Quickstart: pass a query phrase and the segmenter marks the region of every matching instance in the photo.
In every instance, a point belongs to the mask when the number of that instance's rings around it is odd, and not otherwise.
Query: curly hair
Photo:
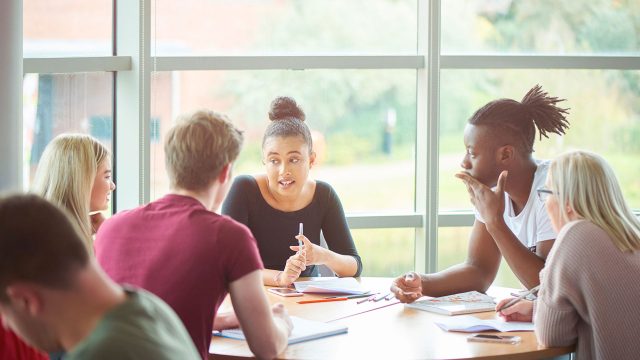
[[[308,127],[304,122],[306,118],[304,111],[298,105],[294,99],[290,97],[278,97],[272,101],[269,112],[269,118],[271,121],[267,128],[263,137],[262,145],[263,147],[267,139],[274,137],[284,137],[297,136],[301,137],[311,152],[313,148],[311,133]]]

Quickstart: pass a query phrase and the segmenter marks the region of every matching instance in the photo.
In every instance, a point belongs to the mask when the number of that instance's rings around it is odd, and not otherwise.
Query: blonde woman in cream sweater
[[[560,156],[554,160],[550,167],[545,188],[538,189],[539,196],[546,199],[546,207],[554,227],[559,233],[555,244],[541,273],[541,289],[536,302],[522,301],[501,311],[500,315],[508,321],[530,321],[534,319],[537,338],[542,345],[550,347],[576,344],[577,359],[635,359],[640,353],[640,342],[637,337],[640,330],[640,280],[640,223],[625,201],[613,170],[601,156],[586,151],[573,151]],[[497,304],[498,308],[511,299],[506,299]]]

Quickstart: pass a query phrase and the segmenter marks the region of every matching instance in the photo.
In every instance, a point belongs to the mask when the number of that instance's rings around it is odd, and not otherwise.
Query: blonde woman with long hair
[[[541,274],[541,290],[535,308],[533,302],[522,301],[499,312],[508,320],[521,321],[535,319],[537,336],[540,343],[546,346],[565,346],[576,344],[576,354],[578,359],[635,359],[640,352],[640,342],[636,341],[640,314],[637,310],[640,297],[640,222],[633,213],[624,198],[613,170],[604,158],[593,153],[582,151],[573,151],[560,156],[551,163],[545,188],[538,189],[538,195],[545,199],[545,205],[555,229],[559,230],[558,238],[548,258],[545,269]],[[510,299],[506,299],[497,304],[498,308]]]
[[[89,251],[93,254],[92,236],[105,219],[100,212],[108,209],[111,192],[116,188],[111,177],[111,155],[107,148],[94,138],[88,135],[80,134],[62,134],[53,139],[46,147],[37,169],[32,187],[33,192],[67,209],[76,221],[82,233]]]

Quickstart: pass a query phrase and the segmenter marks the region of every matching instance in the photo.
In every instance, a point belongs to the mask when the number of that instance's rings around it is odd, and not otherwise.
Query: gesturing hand
[[[508,171],[502,171],[498,179],[498,183],[494,191],[467,173],[461,172],[455,175],[465,183],[472,203],[486,223],[491,223],[499,220],[503,218],[505,203],[504,197],[505,197],[504,191],[508,175]]]
[[[278,286],[288,286],[300,277],[301,272],[305,270],[306,266],[305,251],[303,250],[292,255],[287,261],[284,270],[277,275],[276,281]]]
[[[326,254],[328,250],[311,242],[303,235],[297,235],[296,239],[303,242],[303,252],[305,253],[306,265],[316,265],[325,264]],[[290,249],[298,252],[300,248],[299,246],[290,246]]]
[[[404,303],[410,303],[414,301],[422,296],[422,281],[418,273],[410,272],[406,274],[396,278],[391,284],[390,291],[394,293],[397,299]]]

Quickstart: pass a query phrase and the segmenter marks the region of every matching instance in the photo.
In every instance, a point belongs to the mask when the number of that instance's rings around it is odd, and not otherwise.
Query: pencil
[[[296,303],[301,304],[319,303],[324,302],[343,301],[345,301],[349,299],[345,297],[339,297],[337,298],[327,298],[308,300],[299,301]]]
[[[537,292],[539,288],[539,284],[538,286],[532,288],[528,291],[522,294],[501,306],[500,308],[496,309],[496,312],[499,312],[515,304],[529,295],[533,294]]]

